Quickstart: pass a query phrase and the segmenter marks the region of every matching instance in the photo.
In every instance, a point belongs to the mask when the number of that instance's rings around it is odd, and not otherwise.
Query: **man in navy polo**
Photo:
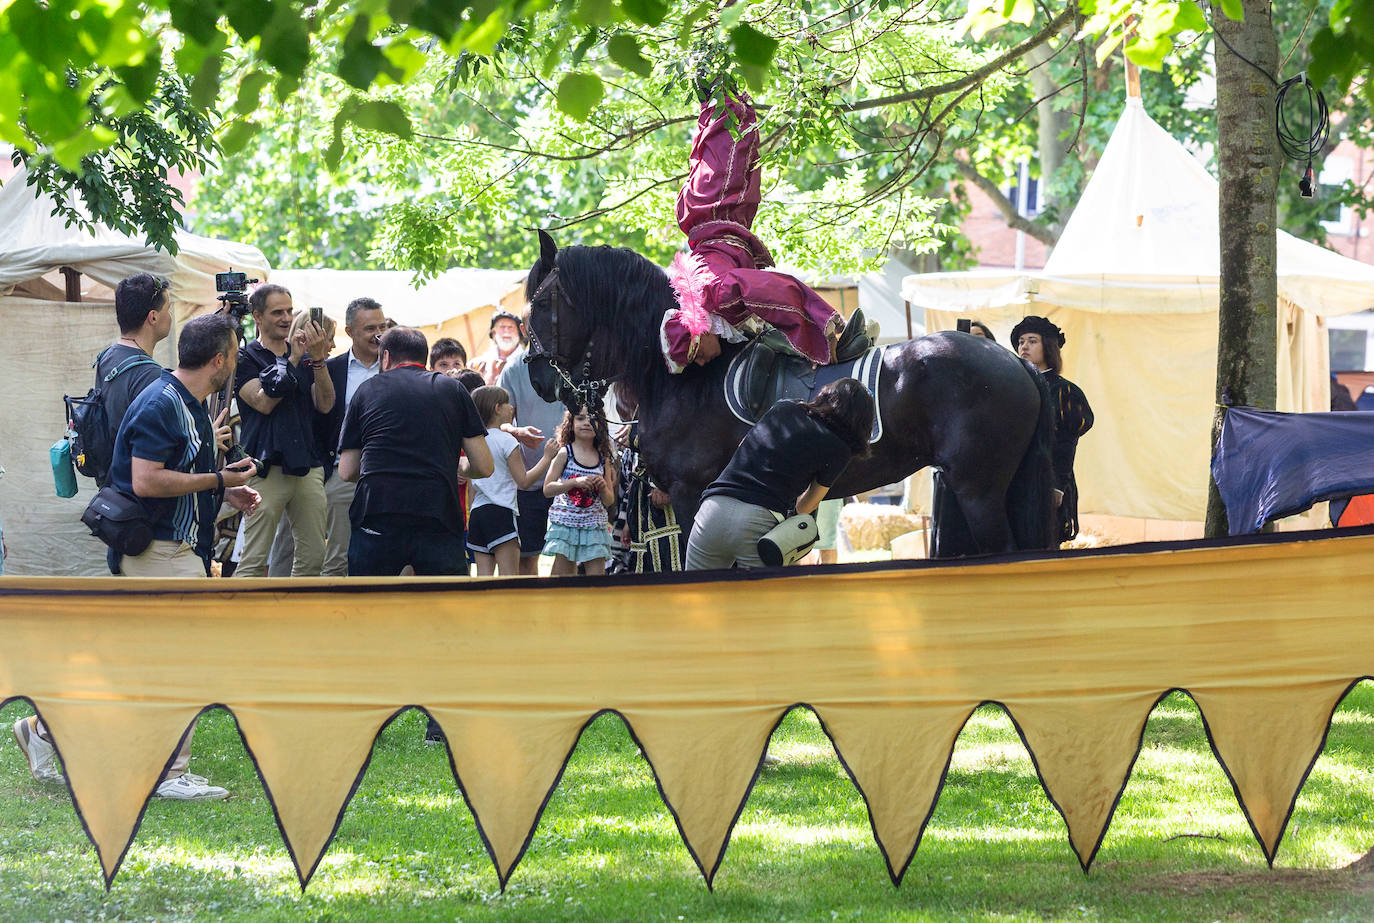
[[[222,390],[234,375],[237,353],[236,333],[230,318],[219,314],[194,317],[182,329],[178,338],[178,369],[166,371],[132,402],[116,437],[110,484],[120,491],[140,497],[152,520],[153,542],[141,555],[121,557],[120,572],[131,577],[208,577],[215,518],[222,497],[231,507],[250,513],[260,500],[256,491],[245,485],[254,472],[253,460],[247,458],[217,471],[215,453],[217,438],[222,448],[228,447],[228,427],[212,424],[204,402],[209,394]],[[185,771],[190,761],[190,733],[156,791],[157,796],[181,800],[211,800],[226,797],[229,792]]]

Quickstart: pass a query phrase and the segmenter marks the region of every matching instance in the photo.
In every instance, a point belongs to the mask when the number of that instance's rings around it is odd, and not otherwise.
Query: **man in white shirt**
[[[379,337],[389,326],[381,305],[372,298],[360,297],[349,303],[345,312],[345,331],[352,341],[352,347],[343,355],[329,359],[326,364],[338,395],[333,412],[323,419],[320,440],[327,453],[330,474],[325,485],[327,505],[327,535],[323,576],[346,576],[348,572],[347,556],[351,532],[349,512],[357,485],[338,476],[336,468],[339,438],[346,409],[360,385],[380,373]]]

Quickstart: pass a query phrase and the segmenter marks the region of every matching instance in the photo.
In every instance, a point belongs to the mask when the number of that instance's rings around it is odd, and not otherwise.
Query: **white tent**
[[[0,187],[0,311],[6,322],[6,336],[0,338],[0,463],[7,471],[0,483],[0,519],[10,554],[5,565],[6,574],[105,575],[104,548],[78,521],[94,490],[92,481],[78,477],[80,492],[70,499],[56,498],[47,450],[66,430],[62,394],[84,395],[92,383],[91,364],[96,354],[118,336],[112,290],[119,280],[142,271],[169,278],[177,322],[215,305],[214,273],[231,269],[246,271],[250,277],[266,278],[267,262],[256,248],[178,232],[179,254],[173,256],[106,228],[98,228],[94,236],[53,216],[54,201],[26,185],[26,175],[21,171]],[[81,273],[75,281],[81,301],[68,301],[63,266]],[[165,365],[174,364],[171,337],[157,349],[155,357]]]
[[[503,308],[519,315],[523,307],[523,285],[527,270],[451,269],[417,288],[409,271],[360,271],[312,269],[274,270],[271,281],[287,286],[297,307],[319,306],[338,323],[337,337],[342,349],[344,312],[348,302],[363,295],[378,301],[389,318],[423,331],[431,343],[441,336],[454,336],[468,349],[471,358],[486,348],[490,314]]]
[[[75,226],[67,227],[62,219],[53,215],[54,201],[27,185],[27,171],[19,171],[0,187],[0,295],[24,296],[46,300],[64,300],[67,287],[60,271],[64,266],[81,273],[81,301],[111,301],[116,283],[132,274],[147,272],[169,279],[177,322],[216,305],[215,274],[233,269],[246,272],[250,278],[266,279],[267,261],[257,247],[204,237],[180,230],[174,235],[179,249],[175,256],[109,228],[98,225],[94,234]]]
[[[1080,487],[1082,512],[1166,520],[1201,520],[1204,513],[1215,383],[1219,259],[1218,184],[1187,150],[1150,118],[1137,99],[1131,99],[1044,270],[1025,273],[951,273],[907,276],[903,297],[924,311],[929,331],[953,329],[958,317],[974,317],[989,324],[1005,345],[1012,326],[1025,314],[1045,314],[1066,332],[1065,375],[1083,388],[1096,414],[1096,427],[1081,441],[1075,471]],[[1329,369],[1325,318],[1374,307],[1374,268],[1280,232],[1278,243],[1278,409],[1303,412],[1329,409]]]

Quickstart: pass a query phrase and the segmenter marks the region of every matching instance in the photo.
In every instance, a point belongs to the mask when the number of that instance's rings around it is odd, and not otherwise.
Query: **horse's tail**
[[[1040,396],[1040,411],[1036,428],[1009,486],[1007,497],[1007,512],[1017,549],[1024,550],[1050,549],[1057,546],[1056,522],[1053,495],[1054,483],[1052,447],[1055,425],[1055,416],[1051,393],[1042,376],[1023,360],[1022,364],[1034,382]]]

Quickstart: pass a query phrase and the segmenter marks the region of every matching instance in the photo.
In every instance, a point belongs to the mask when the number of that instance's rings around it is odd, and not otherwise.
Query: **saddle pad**
[[[859,380],[874,398],[876,414],[870,441],[876,443],[882,435],[881,393],[878,386],[886,347],[874,347],[856,359],[812,370],[809,362],[780,357],[776,374],[784,376],[783,386],[774,393],[780,393],[780,399],[810,400],[825,385],[842,378],[851,377]],[[746,348],[734,357],[724,379],[724,394],[727,405],[734,416],[741,421],[753,425],[769,407],[750,408],[745,397],[745,385],[743,373],[750,350]]]

